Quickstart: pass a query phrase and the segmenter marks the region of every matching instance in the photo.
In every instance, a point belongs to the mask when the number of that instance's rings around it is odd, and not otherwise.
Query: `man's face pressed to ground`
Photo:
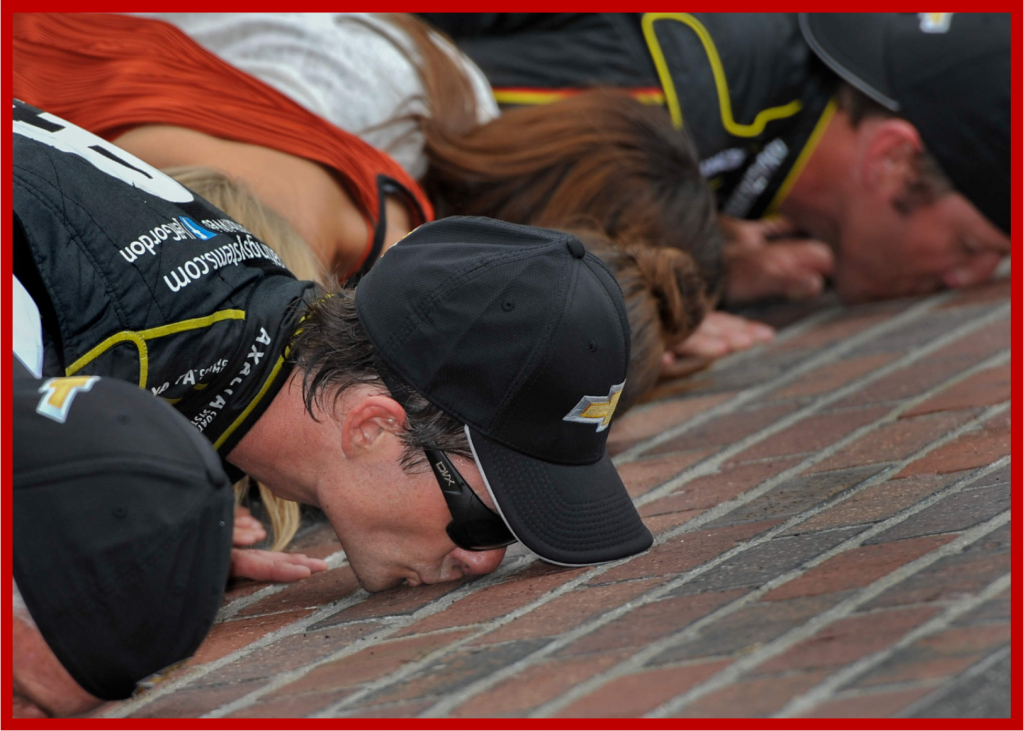
[[[918,206],[908,211],[900,211],[892,201],[866,195],[851,203],[850,213],[840,233],[838,263],[836,269],[835,286],[844,302],[852,303],[875,299],[926,294],[945,287],[961,287],[981,283],[989,278],[1003,256],[1010,253],[1010,238],[988,221],[963,195],[949,192],[930,204]]]
[[[411,586],[438,583],[492,572],[501,564],[505,548],[482,551],[470,551],[454,546],[445,529],[452,519],[437,481],[428,466],[422,465],[412,472],[403,471],[399,463],[401,443],[395,438],[390,460],[381,462],[366,474],[367,482],[363,490],[350,492],[344,501],[322,505],[339,537],[351,567],[364,588],[373,593],[405,583]],[[475,463],[465,458],[449,455],[456,468],[481,500],[490,508],[494,506]]]

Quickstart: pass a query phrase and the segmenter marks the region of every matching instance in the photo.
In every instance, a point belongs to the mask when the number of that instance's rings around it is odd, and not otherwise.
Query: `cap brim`
[[[540,558],[551,563],[569,566],[593,565],[623,558],[645,551],[653,544],[652,535],[643,523],[607,453],[595,463],[584,465],[557,465],[523,455],[496,442],[468,425],[466,431],[476,463],[499,513],[515,537]]]
[[[894,95],[886,66],[886,37],[889,29],[886,14],[878,13],[801,13],[799,17],[800,27],[806,41],[818,57],[845,81],[892,111],[900,111],[900,106]]]

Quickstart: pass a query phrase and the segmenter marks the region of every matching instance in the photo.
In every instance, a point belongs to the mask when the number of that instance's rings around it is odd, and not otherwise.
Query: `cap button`
[[[567,242],[567,248],[574,257],[581,260],[585,255],[586,251],[582,243],[577,238],[570,238]]]

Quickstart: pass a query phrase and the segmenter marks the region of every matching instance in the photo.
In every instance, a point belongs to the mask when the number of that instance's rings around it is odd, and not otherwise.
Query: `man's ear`
[[[350,459],[366,455],[383,446],[386,437],[397,433],[406,426],[406,415],[404,409],[393,399],[385,395],[374,393],[360,398],[349,407],[341,417],[340,427],[343,453]]]
[[[911,123],[899,118],[868,118],[861,123],[862,149],[860,160],[860,171],[862,183],[870,189],[888,199],[900,196],[917,176],[915,161],[924,148],[919,133]]]

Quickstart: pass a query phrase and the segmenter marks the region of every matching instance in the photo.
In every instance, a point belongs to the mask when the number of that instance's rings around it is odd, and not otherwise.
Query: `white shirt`
[[[427,169],[422,136],[413,122],[408,121],[377,127],[387,121],[411,112],[426,111],[420,99],[424,91],[415,67],[405,53],[417,58],[415,47],[405,33],[382,18],[370,14],[318,13],[141,13],[174,24],[202,46],[239,69],[268,84],[312,112],[391,155],[413,178],[421,178]],[[485,76],[472,61],[439,35],[433,33],[432,40],[461,64],[471,81],[477,101],[478,119],[484,123],[500,114]]]

